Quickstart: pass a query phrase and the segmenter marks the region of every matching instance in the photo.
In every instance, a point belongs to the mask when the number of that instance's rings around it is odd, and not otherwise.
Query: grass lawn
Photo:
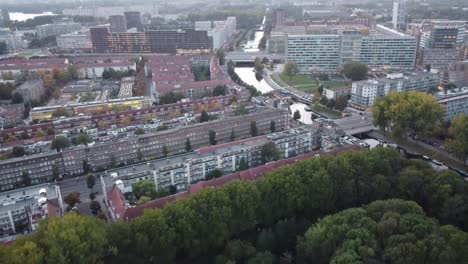
[[[341,112],[325,107],[319,104],[315,104],[311,106],[314,111],[321,113],[324,113],[330,116],[331,118],[336,119],[341,118],[342,116]]]
[[[284,82],[293,87],[299,90],[310,93],[313,93],[317,91],[319,85],[321,84],[325,87],[329,87],[332,88],[337,87],[341,87],[346,85],[347,84],[343,82],[327,81],[321,81],[318,83],[315,79],[308,75],[300,74],[295,75],[292,79],[288,78],[290,77],[286,75],[282,73],[281,72],[280,77]]]

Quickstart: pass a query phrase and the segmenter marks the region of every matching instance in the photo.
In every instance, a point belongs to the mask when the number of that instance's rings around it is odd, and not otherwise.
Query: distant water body
[[[49,15],[57,15],[50,12],[46,12],[35,14],[31,14],[19,12],[10,12],[9,15],[10,15],[10,19],[13,21],[17,20],[18,21],[24,21],[28,19],[31,19],[35,17]]]

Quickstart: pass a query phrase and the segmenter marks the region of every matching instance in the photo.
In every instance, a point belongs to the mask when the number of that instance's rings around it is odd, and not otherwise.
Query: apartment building
[[[68,59],[54,58],[47,59],[6,59],[0,61],[0,74],[12,74],[16,76],[25,73],[34,73],[40,71],[51,71],[54,69],[64,70],[68,68],[69,64]]]
[[[92,170],[102,170],[119,165],[129,165],[141,160],[150,160],[163,157],[167,155],[173,155],[185,153],[185,142],[188,137],[194,149],[209,146],[209,131],[213,130],[216,135],[216,140],[218,144],[230,142],[233,134],[236,139],[251,138],[250,130],[251,122],[255,121],[259,136],[270,133],[270,123],[274,121],[277,132],[289,128],[289,115],[287,111],[262,108],[255,112],[250,114],[209,122],[138,136],[128,137],[113,141],[91,144],[85,147],[81,146],[69,148],[59,153],[50,152],[32,155],[0,161],[0,191],[22,188],[22,173],[28,173],[33,184],[49,182],[57,177],[81,174],[83,161],[87,161]],[[162,149],[166,149],[166,154]]]
[[[307,126],[276,133],[265,136],[261,136],[218,145],[199,149],[195,152],[159,160],[149,162],[145,162],[122,168],[115,169],[107,171],[107,175],[115,182],[120,180],[124,186],[124,192],[131,192],[133,183],[143,180],[149,180],[154,181],[156,189],[167,189],[171,186],[175,186],[178,191],[186,190],[188,186],[197,182],[205,180],[208,173],[216,169],[226,173],[230,173],[238,171],[241,160],[245,162],[251,167],[255,167],[262,164],[262,147],[268,143],[272,143],[283,152],[283,158],[288,158],[320,149],[321,143],[321,137],[318,129]]]
[[[49,184],[43,184],[0,193],[0,241],[8,241],[10,236],[17,234],[22,234],[25,232],[32,232],[36,230],[40,221],[49,217],[61,217],[64,211],[63,208],[62,197],[58,186]]]
[[[373,70],[393,69],[408,70],[414,69],[416,61],[416,54],[417,46],[415,37],[404,34],[383,26],[379,25],[370,30],[362,27],[344,27],[340,26],[330,27],[323,25],[317,25],[319,26],[309,27],[306,34],[291,34],[285,33],[286,49],[286,60],[297,62],[300,72],[305,73],[313,72],[334,73],[341,70],[342,66],[347,63],[353,61],[358,61],[366,64]],[[273,42],[269,42],[269,51],[281,51],[281,34],[276,34]]]
[[[392,20],[393,28],[399,30],[404,30],[406,29],[407,19],[407,14],[408,16],[407,9],[407,5],[406,0],[398,0],[393,2],[393,9]]]
[[[450,120],[459,114],[463,114],[468,115],[468,88],[464,87],[449,91],[445,95],[445,92],[441,92],[436,95],[437,102],[445,109],[445,120]]]
[[[37,34],[39,38],[44,38],[48,36],[54,36],[62,34],[72,33],[73,32],[78,31],[82,28],[80,23],[69,22],[65,22],[63,23],[58,23],[48,24],[37,26],[36,27]]]
[[[147,14],[151,16],[159,15],[158,8],[156,4],[135,5],[133,4],[126,6],[111,6],[88,8],[82,8],[64,9],[62,14],[69,16],[88,16],[108,18],[114,15],[122,15],[128,11],[135,11],[139,12],[143,15]]]
[[[433,87],[440,85],[440,78],[437,74],[418,72],[409,73],[389,74],[386,78],[372,79],[363,81],[353,82],[351,92],[351,98],[350,102],[351,106],[360,109],[365,109],[372,106],[377,98],[385,96],[392,92],[415,91],[426,92]]]
[[[60,49],[67,50],[91,50],[92,48],[91,36],[89,30],[85,30],[81,31],[78,31],[66,34],[59,35],[56,37],[57,45]]]
[[[19,51],[23,49],[23,45],[22,38],[20,35],[15,34],[15,32],[13,32],[8,28],[0,28],[0,42],[4,42],[6,44],[8,53],[9,52],[14,52]]]
[[[195,31],[207,31],[207,35],[212,38],[212,48],[217,49],[222,48],[233,35],[236,29],[236,17],[229,17],[224,21],[195,21]]]

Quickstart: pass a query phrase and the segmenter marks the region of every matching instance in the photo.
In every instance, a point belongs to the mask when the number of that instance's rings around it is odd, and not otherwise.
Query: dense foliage
[[[387,200],[374,202],[361,208],[349,209],[334,215],[328,216],[321,220],[308,230],[298,246],[298,253],[304,256],[306,261],[312,263],[410,263],[466,263],[468,259],[468,234],[452,226],[439,226],[436,220],[426,216],[422,208],[412,201],[394,200]]]
[[[111,263],[212,263],[217,259],[222,263],[239,258],[239,262],[260,263],[273,259],[294,259],[299,256],[289,250],[297,245],[295,240],[286,234],[300,234],[307,219],[311,221],[348,208],[361,206],[377,200],[396,198],[416,201],[429,216],[437,218],[441,224],[452,224],[463,230],[468,230],[468,187],[464,180],[450,171],[436,171],[424,162],[403,159],[398,152],[388,149],[378,149],[371,151],[363,151],[344,154],[336,157],[320,157],[299,162],[294,165],[278,169],[259,180],[252,182],[235,181],[219,188],[207,188],[190,197],[170,204],[160,210],[149,210],[142,216],[130,222],[113,223],[108,229],[96,219],[85,229],[67,225],[69,220],[49,220],[42,224],[37,235],[21,240],[4,251],[13,263],[49,263],[75,262],[76,250],[85,258],[104,259]],[[260,235],[249,240],[255,242],[256,250],[252,251],[247,242],[239,244],[235,239],[243,239],[246,234],[256,234]],[[48,252],[50,249],[54,253],[50,259],[45,254],[44,261],[31,261],[30,256],[41,257],[36,252]],[[63,231],[79,237],[71,243],[64,242]],[[62,242],[56,250],[51,248],[48,241]],[[460,231],[454,231],[446,236],[441,235],[446,239],[454,237]],[[433,251],[434,257],[442,257],[443,251]],[[468,246],[464,240],[459,240],[459,248]],[[328,251],[330,245],[324,244],[319,250]],[[427,235],[439,230],[435,224]],[[394,250],[396,255],[405,250],[401,247]],[[413,256],[419,252],[403,252]],[[93,232],[93,227],[98,227],[99,232]],[[61,256],[61,261],[57,261],[56,254]],[[448,247],[454,243],[448,240]],[[79,221],[92,221],[87,218]]]
[[[451,124],[449,130],[449,135],[450,137],[447,142],[447,146],[450,151],[451,152],[460,159],[462,160],[465,165],[467,164],[468,152],[468,115],[460,114],[451,120]]]
[[[358,62],[349,62],[344,65],[343,72],[345,75],[353,81],[358,81],[363,80],[367,77],[368,71],[368,66],[365,64]]]
[[[384,133],[389,132],[394,136],[401,137],[413,136],[423,138],[431,135],[437,132],[441,127],[442,120],[444,116],[444,109],[436,101],[432,95],[420,92],[411,91],[413,92],[393,92],[386,96],[377,98],[372,108],[374,124],[380,128]]]

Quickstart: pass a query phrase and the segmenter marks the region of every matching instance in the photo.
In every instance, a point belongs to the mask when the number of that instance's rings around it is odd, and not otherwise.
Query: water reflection
[[[262,78],[259,82],[255,76],[254,68],[252,67],[237,67],[236,66],[235,71],[242,80],[246,83],[253,86],[259,91],[262,93],[267,93],[274,90],[272,89],[274,88],[270,87]]]
[[[264,32],[262,31],[259,31],[255,32],[255,37],[253,40],[249,40],[246,44],[244,48],[244,52],[258,52],[259,50],[258,46],[259,46],[261,40],[264,34]]]
[[[51,12],[45,12],[41,13],[33,14],[18,12],[11,12],[9,13],[11,21],[24,21],[28,19],[32,19],[39,16],[44,16],[48,15],[48,16],[52,15],[56,15]]]

